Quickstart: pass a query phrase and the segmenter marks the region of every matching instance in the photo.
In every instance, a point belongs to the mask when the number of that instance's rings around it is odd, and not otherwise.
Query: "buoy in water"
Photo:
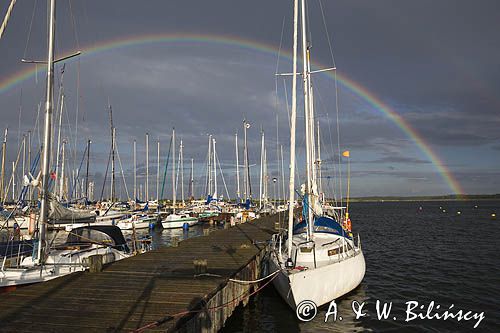
[[[444,213],[446,213],[446,210],[444,209],[441,211]]]
[[[459,211],[458,210],[457,215],[461,215],[461,211]]]
[[[186,221],[183,225],[183,230],[188,230],[189,229],[189,225]]]
[[[491,219],[496,219],[496,214],[494,213],[491,214]]]

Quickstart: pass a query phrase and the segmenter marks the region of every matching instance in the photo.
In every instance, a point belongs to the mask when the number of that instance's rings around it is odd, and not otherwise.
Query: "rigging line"
[[[339,186],[340,204],[341,206],[343,201],[342,186],[342,176],[341,161],[340,140],[340,136],[339,113],[339,108],[338,87],[337,74],[335,70],[334,75],[335,97],[336,118],[337,122],[336,127],[337,125],[337,144],[339,159],[338,163],[339,163],[338,167],[339,177]],[[331,56],[334,67],[336,67],[333,50],[330,37],[326,23],[322,2],[321,0],[318,0],[320,5],[322,16],[323,23],[325,28],[325,31],[327,35],[328,43]]]
[[[334,74],[335,80],[335,95],[336,117],[337,139],[338,158],[339,157],[338,163],[339,181],[339,186],[340,204],[342,207],[343,203],[342,178],[341,155],[342,155],[340,147],[340,134],[339,113],[338,91],[337,73],[335,70]]]
[[[332,164],[334,167],[334,176],[335,176],[336,172],[335,167],[335,156],[333,138],[332,136],[331,123],[329,116],[329,113],[327,113],[327,120],[329,132],[330,145],[332,156]],[[336,186],[337,184],[336,177],[334,177],[334,183],[333,185],[332,185],[334,189],[333,191],[334,199],[335,203],[337,203],[336,192]]]
[[[69,0],[69,8],[71,20],[73,31],[75,39],[77,45],[77,49],[80,49],[79,41],[78,36],[76,29],[76,21],[73,12],[72,4],[72,0]]]
[[[335,176],[336,171],[335,164],[335,153],[333,147],[333,140],[331,134],[331,129],[329,117],[328,110],[320,92],[319,89],[316,92],[319,98],[319,102],[323,109],[327,111],[326,116],[328,124],[330,140],[330,145],[328,145],[330,149],[332,161],[333,171]],[[336,190],[335,188],[333,192],[334,196],[335,200],[336,200],[335,194]],[[323,139],[320,140],[323,142]]]
[[[286,86],[286,82],[284,78],[283,79],[283,83],[285,95],[286,110],[287,110],[288,121],[289,129],[291,129],[290,111],[288,99],[287,89]]]
[[[120,165],[121,173],[123,181],[123,182],[127,196],[128,201],[130,201],[130,197],[129,193],[125,179],[124,172],[121,160],[119,153],[117,144],[115,139],[115,148],[118,159]]]
[[[71,191],[71,195],[74,199],[76,196],[76,192],[78,181],[79,181],[80,171],[82,167],[84,161],[86,157],[86,154],[88,146],[86,144],[85,148],[80,164],[73,181]],[[63,174],[62,176],[64,176]]]
[[[172,144],[173,137],[171,135],[167,157],[164,172],[162,184],[161,197],[163,199],[164,189],[166,177],[169,161]],[[135,201],[138,198],[134,198]]]
[[[231,199],[228,190],[223,173],[221,166],[221,165],[217,152],[215,152],[217,163],[218,161],[219,167],[219,168],[223,182],[229,202]]]
[[[278,48],[278,53],[276,65],[275,76],[275,101],[276,123],[276,157],[278,161],[278,164],[279,164],[280,158],[280,154],[279,133],[279,109],[278,86],[278,76],[277,76],[279,68],[279,61],[280,59],[283,40],[284,29],[285,23],[285,14],[283,17],[281,32],[279,50]],[[279,169],[279,165],[278,166],[278,170]],[[279,189],[278,187],[278,191],[279,193]],[[278,171],[279,174],[279,170]]]
[[[20,139],[21,135],[21,128],[22,110],[22,99],[23,95],[22,88],[20,90],[19,107],[18,127],[18,149],[21,145]]]
[[[113,148],[111,146],[110,151],[108,156],[108,160],[106,170],[104,177],[101,193],[100,197],[100,201],[102,201],[104,196],[104,192],[107,178],[109,167],[111,159],[112,153]]]
[[[25,48],[23,54],[23,58],[26,58],[27,54],[27,51],[31,36],[32,28],[36,10],[38,0],[35,0],[34,3],[29,27],[27,39],[25,46]]]
[[[9,6],[3,21],[1,26],[0,27],[0,39],[1,39],[4,33],[6,27],[9,20],[14,6],[16,2],[16,0],[12,0]]]
[[[324,11],[323,7],[322,2],[321,0],[318,0],[320,6],[322,17],[323,24],[325,29],[325,32],[327,36],[327,39],[331,56],[332,57],[333,67],[336,67],[333,49],[329,32],[327,26]]]

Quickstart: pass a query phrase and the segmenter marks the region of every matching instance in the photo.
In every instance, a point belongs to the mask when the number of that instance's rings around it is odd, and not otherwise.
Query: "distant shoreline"
[[[426,201],[488,201],[500,201],[500,194],[494,194],[492,195],[455,195],[433,196],[420,196],[406,197],[388,196],[384,196],[362,197],[350,198],[349,202],[379,202],[383,201],[394,202],[403,201],[407,202]]]

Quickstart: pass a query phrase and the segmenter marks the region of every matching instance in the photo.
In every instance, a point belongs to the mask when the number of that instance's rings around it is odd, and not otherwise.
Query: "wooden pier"
[[[99,273],[81,272],[47,282],[22,288],[7,294],[0,295],[0,332],[126,332],[148,327],[147,331],[217,332],[239,303],[247,303],[250,294],[257,286],[253,284],[244,284],[233,282],[228,279],[254,280],[260,277],[262,257],[265,253],[265,243],[275,231],[275,223],[279,218],[275,215],[225,229],[215,230],[208,235],[188,239],[179,243],[177,247],[165,247],[113,263]]]

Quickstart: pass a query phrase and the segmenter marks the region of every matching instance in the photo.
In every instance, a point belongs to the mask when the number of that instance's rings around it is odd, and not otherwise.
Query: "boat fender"
[[[348,218],[346,222],[347,226],[347,229],[349,232],[352,231],[352,224],[350,218]]]

